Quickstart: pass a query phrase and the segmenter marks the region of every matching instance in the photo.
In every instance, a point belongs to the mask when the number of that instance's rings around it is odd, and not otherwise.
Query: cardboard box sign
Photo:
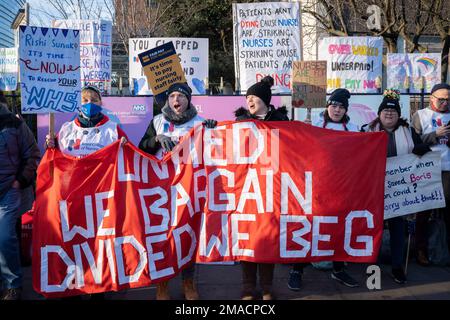
[[[156,95],[165,92],[173,83],[186,82],[185,76],[180,63],[179,59],[172,42],[168,42],[138,55],[148,82],[154,95]]]
[[[327,61],[293,61],[292,77],[293,81],[292,88],[292,107],[313,108],[321,108],[325,107],[326,101],[327,79]]]

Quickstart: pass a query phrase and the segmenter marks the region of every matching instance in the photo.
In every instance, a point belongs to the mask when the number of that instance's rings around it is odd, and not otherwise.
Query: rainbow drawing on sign
[[[436,60],[429,58],[425,57],[417,60],[417,63],[422,74],[425,75],[435,71],[437,62]]]

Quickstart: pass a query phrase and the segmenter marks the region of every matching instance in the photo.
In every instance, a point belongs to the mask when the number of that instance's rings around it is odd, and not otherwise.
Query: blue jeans
[[[402,216],[393,218],[387,220],[389,229],[390,237],[391,259],[391,265],[393,269],[397,269],[402,268],[404,261],[405,232],[405,222]]]
[[[16,223],[20,215],[19,211],[20,201],[20,190],[12,188],[0,199],[0,281],[3,285],[3,289],[8,289],[21,287],[22,279],[22,273],[20,261],[20,253],[19,244],[16,231]]]

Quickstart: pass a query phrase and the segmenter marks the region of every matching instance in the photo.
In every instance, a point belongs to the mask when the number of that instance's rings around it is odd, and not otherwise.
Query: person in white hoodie
[[[359,130],[358,126],[350,122],[350,118],[347,114],[349,105],[348,101],[351,96],[350,91],[340,88],[334,91],[327,102],[327,106],[322,118],[312,125],[323,128],[341,131],[347,131],[358,132]],[[359,285],[357,281],[350,276],[344,269],[344,262],[332,261],[333,268],[331,278],[349,287],[356,287]],[[299,291],[301,287],[303,270],[307,263],[296,263],[291,270],[288,282],[288,288],[294,291]]]

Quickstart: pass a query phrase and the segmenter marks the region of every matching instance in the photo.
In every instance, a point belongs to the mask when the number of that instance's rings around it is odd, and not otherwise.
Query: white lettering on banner
[[[280,256],[285,258],[302,257],[306,257],[309,251],[311,246],[309,242],[301,237],[306,234],[311,232],[311,224],[306,216],[280,215]],[[292,232],[292,241],[303,247],[301,250],[287,250],[287,239],[288,235],[287,226],[288,223],[300,223],[304,226],[300,229]]]
[[[264,213],[264,209],[261,191],[259,183],[258,176],[256,169],[250,168],[248,171],[242,191],[240,199],[238,204],[237,211],[242,213],[244,209],[245,203],[248,200],[256,200],[257,207],[258,213]],[[250,192],[251,188],[253,188],[254,192]]]
[[[96,193],[95,196],[96,201],[97,221],[97,229],[98,227],[97,234],[98,236],[102,236],[115,235],[115,229],[113,228],[103,228],[103,221],[105,217],[109,217],[109,209],[104,209],[103,204],[103,200],[106,199],[110,199],[114,197],[114,190],[108,192]]]
[[[215,204],[215,197],[216,194],[215,189],[215,179],[220,176],[227,177],[227,187],[233,188],[235,183],[234,180],[234,173],[228,170],[224,169],[215,169],[212,173],[208,175],[208,180],[209,194],[214,196],[209,197],[208,206],[209,210],[218,212],[229,211],[235,210],[235,194],[231,193],[223,193],[225,192],[218,193],[219,199],[221,201],[227,201],[227,204]],[[222,185],[226,185],[223,182]]]
[[[197,246],[197,241],[196,236],[194,231],[189,224],[188,224],[183,225],[183,226],[173,230],[173,236],[176,248],[178,268],[180,268],[186,264],[191,260]],[[191,244],[188,255],[182,258],[181,236],[183,232],[187,232],[191,239]]]
[[[235,256],[243,256],[254,257],[254,250],[248,249],[243,249],[239,247],[239,240],[249,240],[249,233],[239,233],[239,221],[256,221],[256,218],[254,214],[234,214],[229,218],[231,219],[232,233],[232,254]]]
[[[273,204],[273,170],[267,170],[266,173],[266,205],[265,212],[269,213],[274,211]]]
[[[221,257],[229,256],[228,231],[228,214],[221,214],[221,225],[220,234],[223,236],[221,241],[218,236],[212,234],[207,245],[206,220],[206,216],[203,212],[202,217],[200,235],[199,251],[199,255],[209,257],[211,254],[214,247],[218,250]]]
[[[72,240],[77,233],[87,239],[95,237],[94,228],[92,201],[92,196],[85,196],[85,210],[86,222],[87,226],[86,229],[82,227],[75,225],[71,230],[69,224],[69,215],[67,207],[67,201],[63,200],[59,201],[60,215],[63,238],[63,241],[66,242]],[[79,214],[78,212],[74,214]]]
[[[365,249],[355,249],[351,247],[352,225],[353,219],[358,218],[365,218],[367,221],[367,226],[370,230],[374,228],[373,214],[365,210],[363,211],[353,211],[346,217],[345,222],[345,233],[344,248],[347,253],[352,256],[368,256],[372,255],[373,249],[373,236],[365,236],[361,235],[356,237],[356,242],[361,243],[365,243]]]
[[[206,186],[204,190],[199,190],[199,177],[205,177],[206,180],[206,174],[205,169],[202,169],[195,172],[194,173],[193,181],[194,183],[194,203],[195,213],[198,213],[203,212],[203,208],[200,208],[200,198],[204,198],[206,201]]]
[[[157,164],[159,163],[153,160],[150,160],[150,164],[151,164],[153,170],[157,176],[160,180],[164,180],[169,178],[167,163],[163,163]]]
[[[240,122],[232,125],[233,129],[233,156],[234,164],[255,164],[257,160],[263,152],[265,147],[264,136],[260,132],[256,126],[255,122]],[[249,144],[251,149],[256,142],[256,148],[253,153],[253,154],[247,157],[241,155],[241,143],[242,139],[239,131],[245,129],[250,129],[250,132],[253,133],[253,138],[251,134]]]
[[[147,255],[144,247],[138,242],[134,236],[125,236],[123,237],[115,238],[115,242],[114,244],[117,263],[118,276],[120,285],[127,283],[132,283],[138,281],[147,263]],[[139,261],[138,265],[135,270],[134,274],[128,275],[125,274],[124,262],[123,258],[122,247],[125,244],[129,244],[133,246],[139,254]]]
[[[219,126],[213,129],[205,130],[204,137],[204,161],[205,165],[216,166],[227,166],[227,159],[224,152],[223,139],[219,138],[213,137],[214,133],[219,130],[225,130],[227,126]],[[216,151],[217,157],[213,158],[212,155],[213,146]]]
[[[331,237],[330,235],[320,234],[320,223],[338,223],[338,216],[313,216],[313,223],[312,246],[312,256],[331,256],[334,254],[334,250],[319,250],[319,241],[330,242]]]
[[[168,196],[166,191],[160,187],[157,187],[149,189],[139,189],[138,191],[145,225],[145,234],[156,233],[167,231],[169,227],[169,223],[170,217],[168,209],[162,207],[162,205],[166,204],[168,200]],[[158,225],[151,225],[150,213],[162,216],[162,222]],[[152,202],[148,209],[145,202],[145,197],[153,195],[160,195],[159,199]]]
[[[152,244],[160,242],[167,241],[167,234],[159,234],[161,235],[150,236],[146,238],[146,243],[148,254],[149,267],[150,279],[156,279],[172,275],[175,272],[171,266],[161,270],[157,270],[155,261],[164,260],[164,252],[153,252]]]
[[[140,159],[140,155],[136,152],[134,152],[134,173],[125,173],[124,161],[123,148],[122,146],[119,147],[118,158],[118,181],[121,182],[133,181],[140,182],[140,177],[139,173],[140,165],[139,167]]]
[[[294,196],[302,208],[305,214],[312,214],[312,172],[306,170],[305,175],[305,197],[301,194],[297,187],[288,173],[282,172],[281,175],[281,214],[287,214],[289,210],[289,199],[288,201],[289,194],[289,190],[291,190]]]
[[[194,211],[192,205],[191,199],[180,182],[174,186],[171,186],[171,226],[175,226],[178,225],[178,208],[182,206],[186,205],[189,211],[191,218],[194,214]],[[178,198],[178,195],[181,195],[181,198]]]
[[[41,290],[44,292],[52,293],[53,292],[64,292],[69,286],[73,281],[75,277],[75,264],[73,260],[71,260],[67,254],[61,246],[49,245],[41,248],[40,282]],[[63,281],[59,284],[51,285],[48,283],[49,277],[49,253],[56,253],[60,257],[67,267],[67,271],[66,276]]]

